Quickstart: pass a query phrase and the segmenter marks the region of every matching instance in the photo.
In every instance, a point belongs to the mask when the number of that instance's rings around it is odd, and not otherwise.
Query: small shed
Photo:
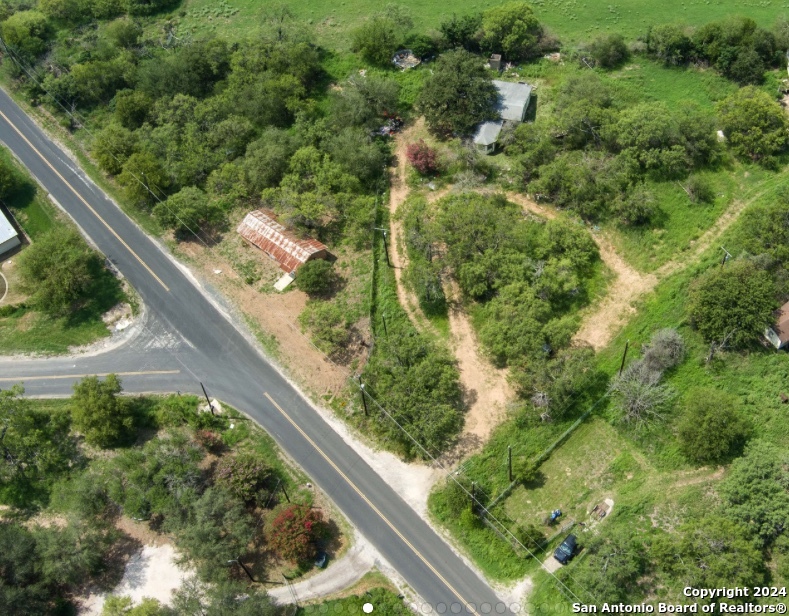
[[[473,142],[479,151],[486,153],[494,153],[495,146],[504,123],[503,120],[497,120],[495,121],[488,121],[479,125],[473,138]]]
[[[765,337],[771,342],[776,349],[781,349],[786,348],[789,343],[789,301],[776,312],[776,319],[773,326],[766,329],[764,333]]]
[[[489,59],[488,64],[489,68],[500,72],[502,65],[502,58],[501,54],[492,54]]]
[[[244,239],[264,252],[278,263],[281,269],[287,273],[295,272],[300,266],[309,261],[316,259],[327,259],[330,255],[326,246],[312,238],[302,239],[279,222],[274,212],[267,209],[259,209],[248,213],[236,230]]]
[[[529,105],[532,89],[533,87],[523,82],[507,82],[494,79],[493,83],[499,94],[499,102],[498,109],[502,119],[515,122],[524,122],[527,109]]]
[[[492,81],[498,92],[498,99],[497,110],[500,118],[499,120],[483,122],[478,126],[473,138],[473,143],[479,151],[489,154],[495,152],[495,146],[502,128],[505,122],[522,123],[525,119],[531,98],[532,86],[522,82],[508,82],[497,80]]]
[[[1,208],[0,211],[0,256],[22,244],[15,228]]]

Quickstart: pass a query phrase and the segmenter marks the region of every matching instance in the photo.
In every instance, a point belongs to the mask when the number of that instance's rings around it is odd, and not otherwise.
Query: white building
[[[20,245],[21,243],[16,230],[1,209],[0,211],[0,255],[4,254],[10,250]]]
[[[505,122],[520,123],[524,121],[529,104],[532,90],[531,86],[523,82],[509,82],[492,80],[499,94],[499,101],[497,108],[501,119],[481,123],[478,127],[473,139],[475,146],[482,151],[489,154],[495,151],[495,145],[502,128]]]

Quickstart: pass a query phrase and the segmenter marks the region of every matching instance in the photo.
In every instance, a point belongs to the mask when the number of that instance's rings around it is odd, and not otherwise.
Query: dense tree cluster
[[[765,69],[782,64],[784,48],[779,45],[780,33],[759,28],[754,20],[740,16],[730,16],[721,20],[715,21],[695,29],[677,24],[666,24],[654,26],[649,29],[646,39],[648,53],[670,65],[678,65],[694,62],[702,62],[713,66],[727,77],[741,84],[757,84],[763,82]]]
[[[227,564],[265,545],[276,552],[281,546],[260,529],[267,518],[279,518],[271,509],[279,503],[272,489],[280,482],[288,482],[277,459],[250,447],[229,455],[217,449],[215,464],[206,464],[206,450],[195,441],[196,428],[183,425],[184,412],[197,417],[197,398],[177,395],[165,400],[135,399],[137,418],[160,430],[143,442],[116,450],[112,456],[85,449],[71,429],[68,412],[39,409],[24,398],[20,385],[0,391],[0,446],[4,462],[0,468],[0,502],[16,507],[0,525],[0,609],[3,613],[26,614],[59,613],[70,608],[69,597],[80,595],[87,584],[96,584],[109,568],[117,566],[115,555],[121,535],[115,524],[121,514],[173,536],[183,561],[196,570],[199,577],[189,579],[177,593],[173,610],[150,600],[134,608],[125,597],[109,598],[104,613],[112,615],[237,614],[276,614],[264,593],[257,593],[235,579],[237,572]],[[293,504],[307,536],[293,528],[288,536],[308,551],[331,530],[319,513],[304,504]],[[71,402],[75,423],[87,389],[92,392],[91,404],[109,407],[120,386],[100,394],[95,377],[78,384]],[[57,523],[42,524],[22,521],[27,514],[35,514],[38,507],[46,507],[43,518],[57,514]],[[202,413],[216,431],[228,430],[228,418]],[[292,558],[285,546],[279,556]],[[275,530],[283,536],[288,535],[284,526]]]
[[[408,279],[429,315],[446,307],[441,280],[449,276],[455,277],[464,297],[478,303],[480,340],[496,364],[511,366],[513,379],[522,397],[531,402],[545,420],[560,419],[570,412],[569,403],[578,393],[599,385],[599,374],[591,368],[593,350],[583,348],[560,350],[568,344],[577,322],[568,314],[571,308],[585,302],[585,285],[598,258],[596,244],[582,228],[566,220],[539,222],[525,218],[520,208],[499,195],[490,196],[473,193],[462,193],[442,199],[431,205],[424,199],[411,198],[404,206],[403,216],[409,259]]]
[[[33,98],[51,92],[61,104],[84,113],[105,107],[110,113],[92,114],[92,152],[103,171],[116,177],[131,204],[153,212],[163,226],[174,230],[177,238],[210,237],[223,230],[230,210],[237,204],[261,201],[307,232],[328,239],[342,235],[357,244],[363,242],[374,212],[373,194],[382,178],[387,156],[383,142],[373,138],[369,132],[398,111],[398,86],[394,80],[378,76],[354,76],[330,95],[329,105],[316,106],[312,98],[324,94],[319,49],[294,29],[288,9],[273,10],[267,19],[266,37],[232,45],[218,38],[171,37],[165,45],[146,34],[134,16],[153,13],[171,6],[165,0],[118,2],[119,9],[104,10],[100,16],[81,10],[82,0],[46,0],[39,11],[12,12],[2,23],[5,41],[29,63],[49,49],[48,62],[41,67],[43,90],[30,80],[23,84]],[[76,23],[84,19],[107,19],[94,28],[77,29],[69,38],[53,40],[53,24]],[[388,7],[379,18],[406,30],[410,21],[400,8]]]
[[[397,443],[407,457],[426,457],[418,443],[432,455],[443,452],[454,440],[463,424],[461,392],[458,373],[454,360],[447,351],[428,338],[419,334],[408,324],[396,324],[383,339],[376,341],[377,349],[365,369],[366,383],[375,397],[391,416],[391,420],[384,417],[374,408],[375,416],[380,418],[380,430]]]
[[[67,414],[50,414],[34,409],[23,396],[24,390],[21,386],[15,385],[0,391],[0,450],[3,459],[0,465],[1,494],[4,500],[16,503],[32,497],[30,491],[50,485],[60,475],[68,471],[70,465],[79,462],[77,444],[70,431],[70,421]]]
[[[466,136],[482,121],[495,119],[499,113],[494,109],[499,97],[490,75],[476,56],[462,49],[458,49],[441,54],[434,67],[433,73],[423,86],[416,104],[418,109],[425,117],[425,121],[432,132],[444,136],[455,134]]]
[[[615,216],[623,225],[636,226],[648,224],[659,214],[659,208],[649,182],[681,179],[691,171],[713,164],[720,156],[720,146],[715,136],[716,121],[713,115],[694,104],[686,103],[670,108],[662,102],[645,102],[620,109],[611,90],[594,73],[586,73],[566,79],[558,89],[553,117],[518,126],[505,151],[517,159],[523,183],[537,198],[551,201],[558,206],[574,210],[587,220]]]

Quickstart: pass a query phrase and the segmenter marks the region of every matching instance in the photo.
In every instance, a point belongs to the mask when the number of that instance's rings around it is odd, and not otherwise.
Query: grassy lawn
[[[620,0],[614,3],[590,0],[534,0],[532,4],[539,19],[565,43],[591,40],[601,33],[620,32],[629,39],[645,34],[649,25],[676,21],[699,25],[732,14],[745,14],[766,27],[771,26],[778,15],[789,12],[789,4],[780,0],[767,0],[745,4],[732,0],[669,0],[659,3],[646,3],[641,0]],[[259,0],[186,0],[176,14],[185,13],[181,27],[197,34],[215,33],[234,39],[252,35],[260,29],[270,5]],[[347,50],[351,47],[348,32],[372,13],[383,8],[384,3],[367,0],[291,0],[287,4],[298,20],[306,22],[313,27],[320,42],[336,49]],[[415,24],[415,31],[425,32],[436,28],[453,13],[461,15],[483,10],[501,4],[501,0],[458,0],[450,6],[416,0],[402,0],[397,3],[408,8]]]
[[[0,317],[0,354],[8,355],[17,353],[66,354],[71,347],[89,344],[110,334],[102,320],[100,314],[86,314],[77,319],[61,318],[53,319],[43,314],[27,308],[19,308],[10,315]]]
[[[692,249],[695,241],[716,222],[726,210],[733,207],[738,200],[748,199],[747,195],[759,187],[759,182],[764,176],[763,170],[753,170],[755,175],[751,176],[742,166],[736,164],[736,170],[703,171],[697,174],[711,182],[717,196],[712,204],[691,203],[680,182],[649,182],[649,186],[655,192],[660,211],[652,226],[640,227],[627,227],[613,223],[606,225],[619,252],[630,265],[643,272],[652,272],[669,261],[682,259],[682,253]]]

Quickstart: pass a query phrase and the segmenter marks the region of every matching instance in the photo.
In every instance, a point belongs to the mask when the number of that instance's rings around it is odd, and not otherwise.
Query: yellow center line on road
[[[54,167],[43,155],[25,136],[10,120],[1,110],[0,115],[9,125],[57,176],[74,194],[96,217],[137,260],[166,291],[170,291],[169,287],[164,283],[142,259],[95,210],[82,196]]]
[[[106,377],[110,374],[114,374],[118,376],[135,376],[158,375],[180,374],[180,370],[162,370],[160,371],[148,371],[126,372],[104,373],[78,374],[50,375],[21,376],[11,377],[0,377],[0,381],[16,381],[68,379],[77,378],[84,378],[90,376]]]
[[[334,462],[273,399],[266,391],[264,395],[287,420],[310,444],[326,461],[348,484],[360,497],[390,528],[414,553],[445,585],[460,601],[462,605],[468,609],[471,613],[476,613],[476,609],[467,601],[463,597],[435,568],[410,542],[366,496],[345,474]]]

